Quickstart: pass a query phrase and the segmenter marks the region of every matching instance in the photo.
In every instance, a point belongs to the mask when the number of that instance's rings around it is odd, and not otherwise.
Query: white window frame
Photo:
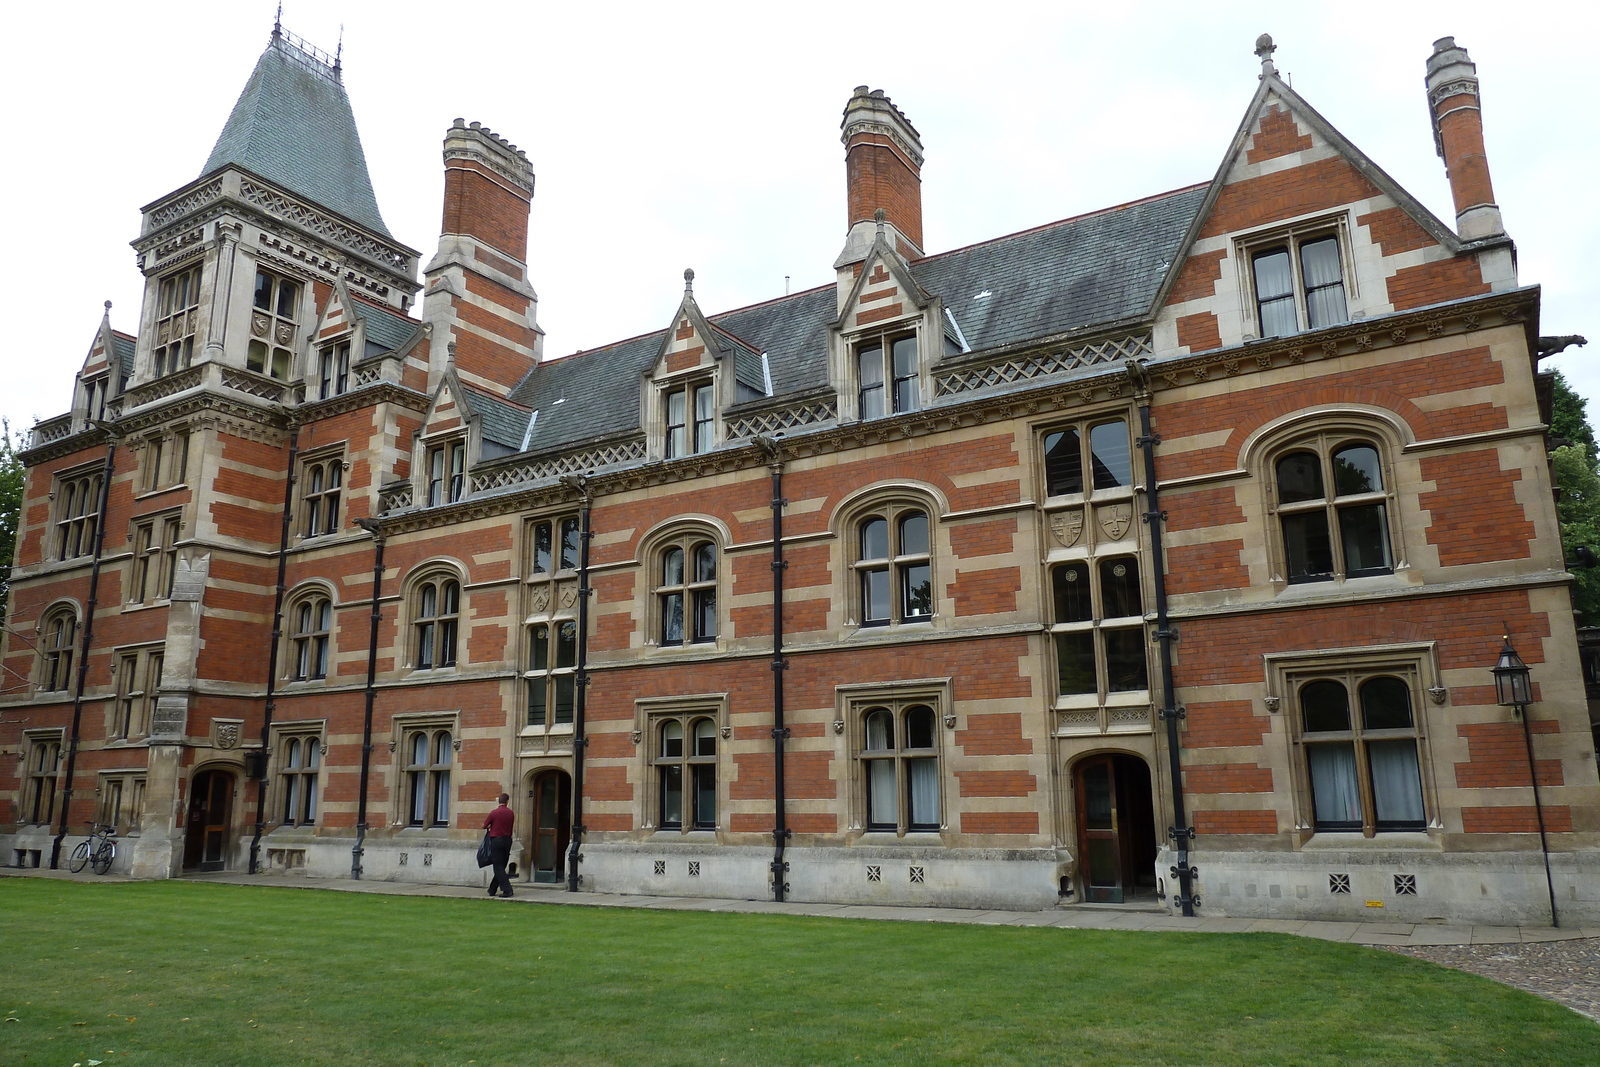
[[[1353,320],[1358,309],[1359,291],[1351,233],[1350,215],[1348,210],[1301,219],[1233,237],[1233,250],[1237,271],[1241,320],[1246,326],[1243,335],[1245,340],[1254,340],[1263,336],[1256,293],[1254,258],[1280,245],[1289,248],[1294,289],[1297,330],[1295,336],[1309,331],[1304,282],[1299,253],[1300,245],[1327,236],[1336,237],[1343,280],[1348,322]],[[1335,323],[1317,329],[1331,328]]]

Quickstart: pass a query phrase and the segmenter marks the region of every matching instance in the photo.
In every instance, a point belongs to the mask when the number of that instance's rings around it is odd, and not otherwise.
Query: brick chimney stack
[[[1495,202],[1483,139],[1479,84],[1475,66],[1465,49],[1457,45],[1453,37],[1442,37],[1434,43],[1434,50],[1427,62],[1426,84],[1437,153],[1444,160],[1457,214],[1457,233],[1467,240],[1501,235],[1505,232],[1500,212]]]
[[[477,122],[467,123],[458,117],[445,135],[443,156],[446,173],[439,249],[425,271],[423,318],[432,325],[429,383],[430,391],[450,362],[467,383],[504,395],[541,357],[543,334],[536,321],[537,296],[527,279],[527,244],[534,175],[526,153]]]
[[[909,260],[924,256],[919,172],[924,158],[920,138],[914,127],[882,91],[858,85],[844,111],[841,140],[846,147],[849,236],[835,268],[861,262],[871,248],[877,227],[874,214],[881,208],[886,214],[886,233],[893,248]]]

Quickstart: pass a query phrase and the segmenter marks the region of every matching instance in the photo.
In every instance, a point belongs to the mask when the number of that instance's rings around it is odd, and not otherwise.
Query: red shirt
[[[514,818],[514,814],[509,807],[502,805],[492,811],[486,818],[484,827],[489,830],[490,837],[511,837]]]

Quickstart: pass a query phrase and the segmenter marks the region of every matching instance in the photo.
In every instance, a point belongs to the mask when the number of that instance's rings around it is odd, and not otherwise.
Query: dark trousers
[[[489,837],[489,844],[493,875],[488,891],[492,895],[498,892],[508,896],[512,895],[512,886],[506,870],[511,851],[513,838],[509,836]]]

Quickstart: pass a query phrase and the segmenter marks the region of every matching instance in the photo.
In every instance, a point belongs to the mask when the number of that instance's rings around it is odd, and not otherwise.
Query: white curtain
[[[1307,746],[1308,763],[1310,768],[1316,822],[1319,826],[1339,823],[1361,825],[1362,817],[1353,744],[1347,742],[1338,744],[1320,744]]]
[[[1423,824],[1425,820],[1415,740],[1407,739],[1367,743],[1377,819],[1379,823],[1408,823]]]
[[[906,761],[909,774],[910,812],[909,823],[914,826],[937,826],[939,822],[939,811],[937,781],[937,759],[914,759]]]
[[[895,768],[893,759],[876,759],[868,762],[868,783],[869,803],[868,820],[870,824],[892,826],[896,825]]]

